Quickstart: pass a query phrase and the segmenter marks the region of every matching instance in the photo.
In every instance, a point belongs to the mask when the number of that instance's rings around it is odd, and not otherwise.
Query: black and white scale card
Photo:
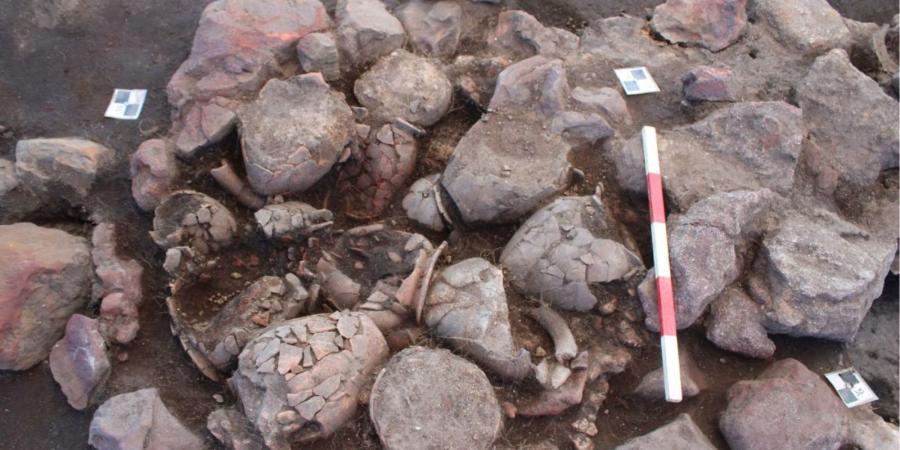
[[[862,378],[856,370],[852,368],[845,369],[825,374],[826,379],[831,383],[846,406],[850,408],[872,402],[879,399],[868,385]]]
[[[147,90],[141,89],[115,89],[109,105],[105,113],[105,117],[123,120],[135,120],[140,116],[144,102],[146,98]]]
[[[632,67],[630,68],[616,69],[615,73],[627,95],[635,95],[659,92],[659,88],[646,67]]]

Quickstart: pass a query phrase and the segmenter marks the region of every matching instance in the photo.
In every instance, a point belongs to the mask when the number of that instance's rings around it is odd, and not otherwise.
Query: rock
[[[0,266],[0,370],[25,370],[46,358],[55,342],[63,336],[66,323],[72,314],[85,305],[89,298],[92,278],[89,247],[86,240],[58,230],[40,227],[30,223],[19,223],[11,225],[0,225],[0,260],[18,262]]]
[[[320,75],[308,74],[293,77],[284,81],[273,78],[260,92],[258,99],[240,110],[242,150],[248,179],[254,190],[261,194],[268,195],[303,191],[310,187],[330,170],[351,138],[354,129],[353,114],[342,95],[328,86]]]
[[[350,157],[343,167],[338,183],[345,200],[346,213],[358,219],[372,219],[380,216],[391,203],[395,195],[404,185],[415,169],[418,147],[414,135],[404,129],[400,121],[390,124],[386,124],[375,130],[352,150]]]
[[[341,78],[340,56],[336,39],[333,33],[329,32],[321,32],[319,33],[310,33],[299,40],[296,47],[299,60],[302,68],[306,73],[319,72],[327,81],[337,80]]]
[[[719,109],[700,121],[688,126],[668,131],[658,131],[658,144],[663,176],[669,208],[684,211],[694,203],[712,194],[737,190],[755,190],[766,188],[787,196],[792,190],[795,169],[800,153],[804,135],[800,110],[784,102],[744,102]],[[638,133],[622,146],[613,149],[611,156],[617,167],[617,181],[628,190],[647,195],[640,134]]]
[[[493,114],[473,125],[458,143],[448,162],[441,179],[441,184],[458,209],[461,218],[466,224],[509,223],[528,214],[544,202],[559,194],[568,186],[571,166],[566,158],[570,146],[556,133],[544,131],[541,127],[540,122],[529,116],[506,117],[502,114]]]
[[[4,198],[9,193],[18,187],[20,183],[19,182],[15,170],[15,164],[12,162],[4,159],[0,159],[0,198]]]
[[[512,337],[502,271],[482,258],[470,258],[443,269],[433,283],[426,302],[425,321],[435,336],[445,340],[450,346],[468,355],[481,365],[507,379],[519,381],[531,373],[531,362],[527,350],[521,349],[516,353]]]
[[[726,101],[735,101],[737,98],[738,88],[736,85],[731,68],[727,66],[699,66],[693,69],[682,78],[683,86],[683,93],[686,100],[693,101],[711,101],[715,102]]]
[[[237,223],[231,212],[223,205],[216,200],[199,192],[187,190],[173,192],[156,210],[153,221],[153,229],[149,234],[159,246],[165,249],[186,245],[201,254],[205,255],[230,245],[237,230]]]
[[[896,241],[878,239],[857,227],[824,210],[815,210],[806,215],[793,213],[786,217],[780,228],[769,233],[763,241],[749,280],[750,293],[764,308],[766,329],[771,333],[816,337],[844,342],[852,341],[873,300],[880,296],[886,276],[895,253]]]
[[[264,448],[264,444],[261,438],[255,431],[250,423],[246,419],[243,414],[233,407],[219,408],[210,413],[207,419],[207,428],[212,435],[226,448],[236,450],[260,450]]]
[[[492,386],[482,371],[476,366],[446,350],[411,347],[395,355],[379,375],[372,390],[370,405],[370,416],[383,445],[388,450],[431,448],[489,449],[501,432],[502,418],[499,405]]]
[[[613,282],[627,280],[642,271],[643,265],[634,243],[623,227],[612,217],[597,196],[559,198],[549,205],[539,210],[524,223],[506,245],[500,258],[500,263],[509,271],[511,285],[525,295],[543,300],[557,307],[570,310],[586,311],[596,306],[597,298],[591,289]]]
[[[633,122],[625,100],[617,90],[607,87],[603,87],[598,89],[579,87],[574,88],[571,92],[571,96],[572,100],[577,107],[590,111],[596,111],[602,114],[608,122],[616,126],[630,125]]]
[[[766,359],[772,357],[775,351],[775,344],[769,339],[765,329],[762,324],[763,318],[762,308],[751,299],[741,289],[733,287],[725,291],[712,304],[706,335],[707,339],[722,349],[755,358]]]
[[[634,394],[645,399],[651,400],[662,401],[666,399],[664,386],[663,373],[663,368],[658,368],[646,374],[635,389]],[[682,392],[683,398],[691,398],[697,396],[703,388],[703,382],[695,378],[695,374],[701,373],[696,370],[688,355],[682,351],[680,355],[680,371]]]
[[[237,369],[229,380],[229,384],[240,400],[244,413],[261,435],[267,447],[278,450],[289,449],[291,443],[302,443],[329,436],[355,414],[358,402],[357,398],[364,382],[388,356],[388,347],[380,331],[367,316],[354,312],[342,312],[333,314],[318,314],[287,321],[269,328],[248,343],[240,355]],[[307,334],[307,344],[297,343],[297,349],[312,349],[314,361],[308,365],[298,359],[295,351],[288,351],[294,344],[286,344],[282,336],[298,335]],[[335,345],[336,325],[345,316],[357,323],[357,332],[350,339],[342,340],[343,349]],[[289,359],[288,363],[282,362],[283,357]]]
[[[754,1],[751,8],[751,15],[756,19],[756,23],[769,27],[772,31],[777,41],[787,47],[806,55],[812,56],[820,54],[834,48],[845,47],[850,37],[850,32],[840,13],[830,6],[826,0],[802,0],[786,3],[775,0]]]
[[[381,0],[338,0],[335,11],[337,38],[343,61],[356,68],[363,68],[395,50],[403,47],[406,40],[406,34],[400,21],[389,13]]]
[[[145,211],[153,211],[172,190],[175,179],[178,175],[178,169],[173,152],[168,147],[166,141],[159,139],[151,139],[143,142],[132,156],[130,162],[130,173],[132,180],[132,195],[139,207]]]
[[[688,414],[682,413],[677,416],[675,420],[647,434],[632,439],[617,447],[616,450],[636,450],[658,448],[663,448],[673,450],[712,450],[716,448],[709,440]]]
[[[614,375],[623,372],[627,366],[633,360],[631,354],[623,347],[604,343],[599,346],[593,346],[588,349],[588,380],[593,381],[602,376]]]
[[[409,191],[402,201],[402,206],[406,213],[408,218],[434,231],[440,232],[444,230],[445,226],[439,204],[441,200],[438,198],[440,194],[439,185],[440,174],[432,174],[414,182],[410,187]]]
[[[676,324],[679,329],[687,328],[701,316],[708,306],[727,287],[736,280],[750,261],[746,260],[750,248],[772,221],[770,210],[776,208],[782,200],[767,189],[756,191],[736,191],[713,195],[694,204],[684,215],[672,221],[672,229],[669,235],[669,249],[672,277],[675,281]],[[653,288],[654,275],[648,273],[643,282],[639,294],[646,317],[646,325],[653,331],[658,330],[657,294]]]
[[[833,191],[838,183],[847,183],[864,188],[874,182],[882,170],[898,167],[898,138],[896,130],[897,102],[882,91],[878,84],[853,67],[846,53],[842,50],[833,50],[815,60],[806,77],[797,85],[797,99],[802,110],[804,123],[810,135],[809,163],[818,180],[819,186],[826,191]]]
[[[504,57],[478,57],[470,55],[460,55],[449,65],[444,67],[444,71],[453,84],[456,91],[463,95],[466,100],[482,111],[486,110],[491,97],[494,93],[497,76],[511,63]]]
[[[851,418],[849,441],[853,442],[858,448],[867,449],[884,449],[897,448],[900,444],[900,431],[897,426],[892,423],[886,421],[869,409],[868,405],[864,406],[861,405],[850,410],[849,414]]]
[[[793,359],[786,359],[777,362],[764,372],[755,380],[741,381],[729,388],[727,396],[728,404],[719,421],[719,427],[730,447],[736,450],[756,448],[779,449],[837,449],[844,443],[849,430],[849,421],[846,408],[833,391],[819,375],[810,371],[801,363]]]
[[[579,43],[578,36],[566,30],[554,27],[545,27],[533,16],[523,11],[502,11],[497,20],[497,26],[493,32],[488,38],[488,49],[493,54],[503,56],[513,61],[528,58],[535,55],[563,58],[575,52]]]
[[[130,450],[152,449],[193,450],[204,448],[203,441],[184,426],[171,414],[162,401],[156,388],[148,388],[115,396],[107,400],[96,410],[90,425],[89,445],[101,450],[113,449]]]
[[[323,31],[329,27],[330,21],[324,7],[318,0],[218,0],[209,4],[203,11],[194,38],[190,54],[174,74],[167,87],[169,104],[179,110],[193,102],[203,104],[216,97],[221,97],[229,99],[250,97],[258,91],[268,79],[276,75],[280,64],[289,60],[298,40],[310,33]]]
[[[747,23],[746,0],[669,0],[655,8],[651,23],[652,29],[670,42],[702,46],[714,52],[722,50],[734,43],[742,36]]]
[[[98,321],[78,314],[73,314],[67,323],[65,337],[55,344],[50,354],[50,367],[53,377],[62,389],[70,406],[78,410],[83,410],[93,403],[104,386],[110,373],[110,362],[108,358],[106,344],[99,330]]]
[[[79,206],[84,203],[97,177],[103,173],[113,162],[114,152],[109,148],[88,140],[77,138],[42,138],[17,141],[16,147],[16,172],[19,182],[26,188],[43,198],[63,197],[71,206]]]
[[[898,418],[898,386],[900,379],[894,362],[900,360],[898,353],[900,346],[898,342],[898,305],[895,297],[897,290],[886,287],[881,298],[876,300],[861,324],[859,331],[853,342],[848,345],[848,353],[853,366],[867,381],[880,400],[875,405],[879,414],[891,418]],[[893,282],[896,286],[896,276]]]
[[[317,231],[328,228],[332,225],[334,216],[332,212],[326,209],[318,209],[308,204],[297,201],[288,201],[283,203],[275,203],[266,205],[253,214],[258,226],[268,238],[275,238],[287,241],[299,241],[309,237]]]
[[[196,155],[199,150],[220,141],[233,130],[238,118],[234,111],[236,103],[222,97],[214,97],[213,99],[200,103],[192,103],[184,107],[181,112],[182,116],[177,120],[174,126],[175,134],[175,148],[179,156],[186,158],[190,158]],[[254,92],[259,87],[253,87]]]
[[[117,240],[115,225],[111,223],[100,223],[94,227],[92,238],[93,246],[91,252],[96,274],[100,282],[94,286],[94,299],[102,298],[101,306],[100,329],[103,335],[112,342],[126,344],[133,340],[139,328],[138,319],[138,306],[142,301],[142,282],[143,268],[136,260],[121,257],[116,254],[116,244]]]
[[[418,52],[430,57],[443,58],[448,58],[454,55],[459,44],[461,28],[462,9],[459,4],[451,1],[443,1],[431,2],[416,0],[405,4],[398,10],[398,16],[410,38],[410,42]]]
[[[275,325],[298,316],[306,305],[309,293],[296,276],[290,274],[283,277],[269,276],[261,277],[229,299],[212,317],[191,315],[191,303],[198,301],[195,296],[181,296],[177,294],[168,301],[173,333],[179,337],[180,342],[193,361],[206,375],[215,380],[220,379],[215,372],[228,373],[233,367],[241,350],[247,342],[256,337],[268,324]],[[266,317],[265,326],[255,322],[261,317]],[[214,370],[210,372],[206,368],[211,366]]]
[[[442,118],[449,108],[452,91],[450,82],[438,67],[424,58],[412,54],[399,48],[381,59],[368,71],[363,74],[354,84],[354,94],[361,105],[367,108],[374,119],[386,123],[400,118],[421,126],[430,126]]]
[[[549,58],[539,55],[521,61],[506,68],[499,74],[494,92],[489,105],[490,110],[508,113],[523,110],[536,110],[542,118],[551,118],[565,109],[569,94],[569,88],[566,71],[562,60]]]

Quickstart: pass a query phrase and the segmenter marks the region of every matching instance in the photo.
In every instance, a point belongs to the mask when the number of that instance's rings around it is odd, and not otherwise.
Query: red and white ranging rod
[[[661,338],[661,345],[663,376],[666,401],[676,403],[682,401],[682,389],[680,375],[680,368],[676,330],[675,307],[671,278],[662,183],[657,144],[656,128],[648,126],[643,126],[641,133],[647,183],[651,221],[651,233],[658,304],[659,326]]]

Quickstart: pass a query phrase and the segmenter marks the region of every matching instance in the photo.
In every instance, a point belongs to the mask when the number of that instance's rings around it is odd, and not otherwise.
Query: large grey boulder
[[[787,47],[800,52],[805,55],[817,55],[834,48],[846,47],[851,37],[850,32],[843,18],[839,12],[830,6],[827,0],[799,0],[788,2],[773,0],[757,0],[752,3],[751,10],[751,15],[756,19],[756,23],[768,26],[773,32],[778,42]]]
[[[506,245],[500,258],[501,264],[509,271],[511,285],[525,295],[542,300],[560,308],[581,311],[589,310],[597,304],[597,298],[591,289],[613,282],[626,280],[642,272],[644,266],[634,243],[623,227],[613,218],[597,196],[561,197],[535,213],[524,223]]]
[[[433,283],[426,303],[425,322],[437,337],[444,339],[450,346],[469,355],[477,362],[491,371],[511,380],[520,380],[532,372],[529,353],[523,349],[516,351],[512,337],[506,295],[503,285],[503,272],[482,258],[470,258],[443,269]]]
[[[79,206],[84,203],[97,177],[113,163],[115,153],[110,149],[93,141],[77,138],[42,138],[17,141],[16,146],[16,172],[19,182],[38,196],[47,200],[62,198],[73,206]]]
[[[68,321],[64,338],[55,344],[51,351],[49,361],[52,375],[61,388],[71,407],[82,411],[95,401],[109,376],[111,368],[107,353],[107,347],[103,337],[100,333],[98,321],[75,313]]]
[[[797,99],[802,110],[804,124],[810,135],[809,163],[817,177],[818,185],[827,191],[842,183],[863,187],[870,185],[882,170],[898,167],[898,160],[897,101],[884,93],[877,83],[855,68],[843,50],[835,49],[816,59],[807,76],[797,85]]]
[[[46,358],[55,342],[63,336],[65,326],[71,315],[85,305],[90,297],[92,275],[90,253],[87,240],[59,230],[40,227],[29,222],[10,225],[0,225],[0,260],[8,262],[0,265],[0,370],[21,370],[28,369]]]
[[[747,23],[746,0],[669,0],[655,8],[651,24],[652,28],[670,42],[702,46],[714,52],[722,50],[737,41],[742,35]]]
[[[556,133],[542,129],[540,121],[528,116],[513,117],[500,114],[491,114],[471,127],[457,145],[447,164],[440,183],[458,209],[461,219],[468,224],[489,223],[508,223],[528,214],[545,201],[562,192],[569,184],[571,166],[566,157],[570,146]]]
[[[684,211],[694,203],[712,194],[737,190],[754,190],[768,188],[782,195],[789,194],[792,190],[794,175],[804,136],[800,109],[783,102],[745,102],[720,109],[694,124],[670,130],[658,130],[658,143],[661,168],[667,195],[672,201],[668,207]],[[640,133],[612,150],[612,158],[616,165],[618,182],[628,190],[646,195],[646,184]]]
[[[400,21],[389,12],[381,0],[338,0],[335,8],[336,30],[338,45],[341,52],[342,61],[346,62],[349,68],[362,68],[374,62],[380,58],[403,46],[406,41],[406,36],[403,26]]]
[[[873,301],[881,295],[884,281],[896,251],[896,241],[877,239],[861,229],[824,210],[815,210],[808,214],[790,213],[779,228],[769,233],[764,239],[749,280],[750,292],[756,300],[764,306],[766,327],[768,332],[822,338],[845,342],[851,342]]]
[[[632,439],[617,447],[616,450],[637,450],[656,449],[679,450],[712,450],[716,448],[709,440],[688,414],[682,413],[671,422],[647,434]]]
[[[148,450],[161,449],[184,450],[197,450],[205,448],[203,441],[183,425],[171,414],[162,401],[156,388],[147,388],[136,391],[118,395],[107,400],[95,412],[90,425],[89,444],[99,450]]]
[[[458,3],[451,1],[435,1],[415,0],[407,3],[398,9],[398,16],[410,38],[410,42],[418,52],[430,57],[443,58],[452,57],[456,52],[460,39],[461,29],[462,9]]]
[[[449,108],[452,91],[452,87],[448,79],[437,66],[425,58],[411,54],[405,50],[397,49],[381,59],[358,79],[354,85],[354,94],[361,105],[367,108],[375,120],[382,122],[390,122],[399,118],[421,126],[430,126],[442,118]]]
[[[446,350],[411,347],[395,355],[380,373],[372,390],[370,405],[370,416],[383,445],[388,450],[411,450],[424,448],[489,449],[502,430],[502,418],[499,405],[492,386],[485,375],[478,367]]]
[[[738,191],[716,194],[696,203],[683,215],[671,221],[672,227],[669,237],[669,249],[672,277],[675,281],[676,323],[679,329],[687,328],[703,314],[709,304],[732,283],[736,281],[750,261],[746,260],[752,245],[767,228],[772,220],[770,211],[779,201],[779,197],[767,189],[756,191]],[[658,330],[656,290],[647,287],[654,283],[653,275],[648,273],[643,282],[644,288],[639,292],[646,318],[646,325],[653,330]]]
[[[248,180],[255,191],[267,195],[305,191],[330,170],[350,140],[354,129],[353,113],[342,95],[329,87],[320,74],[306,74],[283,80],[273,79],[261,90],[258,99],[240,110],[242,149]]]
[[[365,379],[388,357],[388,348],[384,338],[373,322],[367,316],[354,312],[338,312],[331,314],[319,314],[287,321],[271,327],[249,342],[239,356],[238,367],[228,382],[240,400],[244,413],[262,437],[267,447],[276,450],[287,450],[293,442],[306,442],[331,435],[356,413],[359,395]]]

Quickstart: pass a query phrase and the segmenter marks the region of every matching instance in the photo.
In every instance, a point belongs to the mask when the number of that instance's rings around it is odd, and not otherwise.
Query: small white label
[[[140,89],[131,90],[127,89],[115,89],[109,105],[105,113],[105,117],[123,120],[135,120],[140,116],[147,92],[146,90]]]
[[[627,95],[635,95],[659,92],[660,90],[658,86],[653,79],[646,67],[634,67],[630,68],[616,69],[615,73]]]
[[[851,408],[878,400],[878,398],[856,370],[851,368],[825,374],[826,379],[832,384],[841,399],[848,408]]]

